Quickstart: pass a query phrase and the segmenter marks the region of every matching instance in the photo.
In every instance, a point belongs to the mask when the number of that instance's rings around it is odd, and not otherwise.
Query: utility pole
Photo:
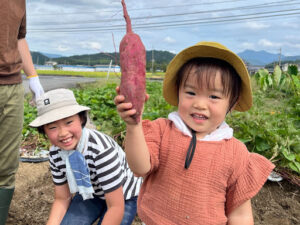
[[[279,61],[278,59],[279,63],[279,67],[281,68],[281,48],[280,46],[279,53]]]
[[[152,70],[151,68],[152,72],[152,76],[154,72],[154,60],[155,62],[154,57],[154,51],[152,46]]]

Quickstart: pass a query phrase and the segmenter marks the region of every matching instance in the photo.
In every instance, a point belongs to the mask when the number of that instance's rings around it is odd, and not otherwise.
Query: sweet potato
[[[131,21],[127,11],[126,6],[124,0],[122,0],[123,11],[126,24],[126,34],[121,41],[119,48],[120,55],[121,79],[120,90],[120,94],[125,95],[125,102],[131,102],[133,105],[133,107],[137,112],[133,117],[137,123],[139,122],[142,109],[145,98],[145,88],[146,60],[146,55],[145,48],[139,36],[132,31]]]

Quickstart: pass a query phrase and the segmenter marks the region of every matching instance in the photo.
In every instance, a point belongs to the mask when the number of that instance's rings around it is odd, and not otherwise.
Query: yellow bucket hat
[[[241,93],[238,101],[233,110],[242,111],[240,112],[246,111],[250,109],[252,105],[252,93],[249,74],[247,69],[244,63],[240,57],[230,50],[224,46],[216,42],[200,42],[195,45],[187,48],[183,50],[174,57],[168,65],[163,84],[163,95],[166,101],[170,104],[176,106],[178,105],[178,95],[176,87],[176,77],[177,73],[182,66],[188,61],[193,58],[202,57],[207,57],[220,59],[225,61],[231,65],[236,71],[240,77],[242,82]]]

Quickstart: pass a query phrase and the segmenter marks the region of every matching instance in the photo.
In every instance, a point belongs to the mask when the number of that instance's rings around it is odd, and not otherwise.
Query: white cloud
[[[300,27],[298,23],[288,22],[284,22],[280,25],[283,27],[288,28],[292,28],[296,29],[300,28]]]
[[[295,44],[290,43],[286,43],[285,45],[291,48],[295,48],[300,49],[300,44],[299,43]]]
[[[263,47],[268,47],[268,48],[270,47],[277,48],[282,46],[282,44],[280,43],[273,42],[266,39],[260,39],[258,42],[259,45]]]
[[[70,50],[71,48],[66,46],[60,45],[56,48],[59,52],[64,52]]]
[[[97,42],[80,42],[80,46],[83,48],[93,50],[100,50],[102,47],[103,46],[99,43]]]
[[[245,22],[245,26],[248,28],[258,30],[268,28],[271,26],[263,23],[262,23],[251,21],[252,22],[248,21],[246,24]]]
[[[237,21],[224,21],[220,23],[208,23],[192,24],[188,26],[176,26],[185,20],[208,19],[212,17],[232,18],[229,16],[246,15],[250,13],[261,12],[257,9],[249,10],[247,6],[267,3],[271,0],[235,1],[224,1],[208,0],[203,4],[196,0],[173,0],[170,6],[167,0],[152,1],[140,0],[126,0],[127,7],[134,26],[141,24],[158,25],[157,29],[145,26],[134,30],[141,37],[146,49],[168,50],[175,53],[200,41],[218,41],[234,48],[239,52],[247,49],[258,50],[276,51],[280,48],[292,55],[299,55],[300,31],[299,15],[287,17],[261,18],[247,21],[243,20]],[[29,46],[36,51],[49,52],[67,55],[82,54],[90,54],[98,52],[117,52],[119,44],[125,33],[124,27],[125,23],[122,12],[121,0],[27,0],[27,25]],[[110,27],[121,27],[111,31],[115,34],[113,43]],[[292,9],[293,5],[286,5],[282,9]],[[226,10],[232,8],[240,8],[240,10]],[[166,26],[159,26],[167,21]],[[174,21],[174,26],[168,26],[169,22],[171,25]],[[108,28],[104,31],[100,30]]]
[[[300,42],[300,36],[292,35],[287,35],[283,37],[285,38],[284,39],[288,41]]]
[[[254,49],[255,48],[255,44],[253,43],[248,42],[244,42],[241,44],[241,48],[246,49]]]
[[[176,41],[176,40],[168,36],[164,38],[164,42],[171,43],[175,43]]]

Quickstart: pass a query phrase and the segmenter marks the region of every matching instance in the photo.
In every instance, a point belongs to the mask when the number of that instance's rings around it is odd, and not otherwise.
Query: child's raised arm
[[[115,98],[115,103],[117,107],[117,111],[126,124],[126,129],[125,148],[126,156],[129,165],[132,171],[137,175],[142,176],[146,175],[149,171],[151,167],[150,162],[150,156],[147,145],[145,140],[143,131],[142,126],[142,122],[137,123],[131,116],[135,114],[136,110],[132,108],[132,103],[124,103],[125,98],[123,95],[117,95]],[[119,86],[116,90],[118,94],[119,94]],[[145,101],[150,97],[147,94]]]

